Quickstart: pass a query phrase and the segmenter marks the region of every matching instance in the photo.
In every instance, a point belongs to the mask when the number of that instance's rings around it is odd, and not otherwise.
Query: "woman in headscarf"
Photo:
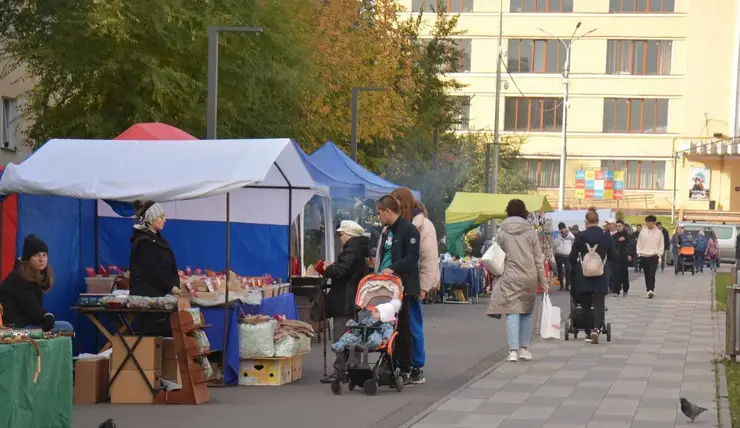
[[[133,234],[130,239],[131,247],[129,269],[130,267],[130,295],[153,297],[161,297],[169,294],[180,295],[181,291],[179,287],[180,283],[176,265],[175,255],[167,240],[161,234],[166,222],[166,214],[162,206],[152,201],[144,201],[137,200],[133,203],[139,223],[134,226]]]

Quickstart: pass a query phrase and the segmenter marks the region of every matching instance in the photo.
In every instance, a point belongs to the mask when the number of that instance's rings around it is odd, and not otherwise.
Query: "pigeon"
[[[116,428],[116,426],[112,418],[110,418],[108,419],[99,425],[99,428]]]
[[[708,410],[708,409],[698,406],[695,404],[682,397],[680,400],[680,405],[682,413],[689,418],[692,422],[702,413]]]

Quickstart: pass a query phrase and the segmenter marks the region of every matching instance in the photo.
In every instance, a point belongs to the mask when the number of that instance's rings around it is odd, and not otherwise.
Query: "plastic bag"
[[[559,340],[560,338],[561,311],[559,307],[553,306],[548,294],[544,294],[542,308],[542,318],[540,330],[540,336],[544,339],[554,339]]]
[[[497,276],[503,275],[504,271],[506,254],[501,248],[495,239],[492,244],[485,253],[481,259],[481,263],[485,266],[492,275]]]
[[[197,327],[201,327],[202,325],[201,315],[200,308],[188,308],[185,310],[189,313],[193,320],[195,326]]]
[[[301,354],[309,353],[311,350],[311,338],[305,335],[301,334],[300,335],[298,353]]]
[[[300,344],[300,340],[292,336],[285,336],[280,341],[275,343],[275,357],[285,358],[294,357],[298,352]]]
[[[273,357],[275,353],[274,334],[276,327],[276,322],[274,320],[264,323],[251,325],[249,324],[239,324],[239,349],[240,359],[253,359]]]

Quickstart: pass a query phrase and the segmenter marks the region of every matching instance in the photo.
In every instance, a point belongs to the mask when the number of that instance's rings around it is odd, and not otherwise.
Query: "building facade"
[[[469,116],[463,120],[471,132],[494,128],[494,118],[500,3],[503,3],[503,82],[500,100],[500,128],[503,135],[525,135],[522,171],[553,203],[557,201],[563,121],[563,70],[568,49],[571,53],[570,90],[567,125],[568,151],[565,178],[567,206],[607,205],[614,207],[671,209],[675,190],[676,208],[696,210],[712,209],[740,211],[740,159],[738,148],[738,47],[740,43],[740,8],[737,0],[467,0],[400,0],[408,11],[443,4],[450,13],[460,13],[459,28],[465,32],[457,42],[465,55],[453,76],[467,86],[459,93]],[[592,200],[583,195],[594,185],[589,179],[600,174],[621,179],[605,185],[620,190],[621,200]],[[598,192],[603,183],[596,180],[596,195],[616,192]],[[571,37],[588,34],[570,43]]]
[[[26,142],[24,135],[26,124],[23,119],[21,113],[25,93],[32,88],[32,83],[25,77],[20,69],[11,73],[6,78],[0,78],[0,166],[12,162],[20,162],[31,152],[31,148]],[[6,66],[0,60],[0,74]]]

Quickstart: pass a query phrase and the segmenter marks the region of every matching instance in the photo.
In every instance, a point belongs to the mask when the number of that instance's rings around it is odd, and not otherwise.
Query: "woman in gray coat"
[[[507,336],[510,352],[507,361],[532,360],[532,355],[528,348],[531,340],[532,326],[532,314],[535,304],[538,282],[541,283],[546,293],[549,289],[549,284],[545,275],[543,254],[537,233],[533,227],[527,220],[528,215],[524,201],[517,199],[511,199],[506,208],[507,217],[501,224],[496,239],[497,243],[506,255],[504,273],[494,283],[488,315],[498,318],[505,314],[507,325]]]

